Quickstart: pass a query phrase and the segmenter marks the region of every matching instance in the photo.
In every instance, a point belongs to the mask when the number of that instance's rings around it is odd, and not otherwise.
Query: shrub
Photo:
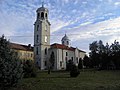
[[[70,71],[70,77],[77,77],[80,73],[80,72],[77,66],[73,64]]]
[[[36,77],[36,69],[32,61],[28,60],[23,64],[23,68],[24,78],[35,77]]]
[[[66,71],[71,71],[73,65],[73,61],[72,60],[68,60],[68,62],[66,64]]]
[[[81,57],[79,60],[78,67],[79,69],[83,69],[82,61]]]

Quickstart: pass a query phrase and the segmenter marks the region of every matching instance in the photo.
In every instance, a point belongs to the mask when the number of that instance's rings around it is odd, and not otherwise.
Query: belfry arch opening
[[[41,18],[44,18],[44,12],[41,12]]]
[[[45,15],[46,19],[47,17],[47,12]]]

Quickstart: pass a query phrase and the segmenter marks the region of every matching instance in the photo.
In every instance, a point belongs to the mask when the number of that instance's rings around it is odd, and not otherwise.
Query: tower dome
[[[65,35],[62,39],[63,40],[61,40],[63,45],[69,46],[69,42],[70,40],[66,34]]]
[[[48,13],[48,9],[43,6],[39,8],[38,7],[37,12],[42,11],[47,11]]]
[[[43,4],[42,7],[41,7],[36,10],[37,14],[37,20],[48,20],[48,12],[49,12],[47,8],[43,7],[45,6]]]

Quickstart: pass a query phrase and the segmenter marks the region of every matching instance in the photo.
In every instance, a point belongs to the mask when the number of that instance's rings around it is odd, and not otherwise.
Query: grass
[[[12,90],[120,90],[120,71],[100,71],[84,70],[86,71],[81,71],[80,75],[76,78],[70,78],[69,73],[70,72],[53,72],[49,75],[48,76],[47,72],[39,72],[37,77],[35,78],[29,78],[23,79],[20,83],[16,88],[12,88]]]

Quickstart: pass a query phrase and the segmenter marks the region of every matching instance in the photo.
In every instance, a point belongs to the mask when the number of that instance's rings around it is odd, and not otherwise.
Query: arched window
[[[45,15],[46,19],[47,17],[47,12]]]
[[[41,18],[44,18],[44,14],[45,13],[41,12]]]
[[[69,42],[67,40],[67,45],[69,45]]]
[[[36,47],[36,55],[38,55],[38,47]]]
[[[45,48],[45,55],[47,55],[47,48]]]
[[[60,61],[60,67],[62,67],[62,61]]]
[[[37,32],[39,29],[39,25],[37,25]]]
[[[38,44],[39,40],[39,35],[37,35],[36,43],[37,42]]]
[[[68,56],[68,53],[66,51],[66,56]]]
[[[47,66],[47,61],[45,61],[44,64],[44,66]]]

